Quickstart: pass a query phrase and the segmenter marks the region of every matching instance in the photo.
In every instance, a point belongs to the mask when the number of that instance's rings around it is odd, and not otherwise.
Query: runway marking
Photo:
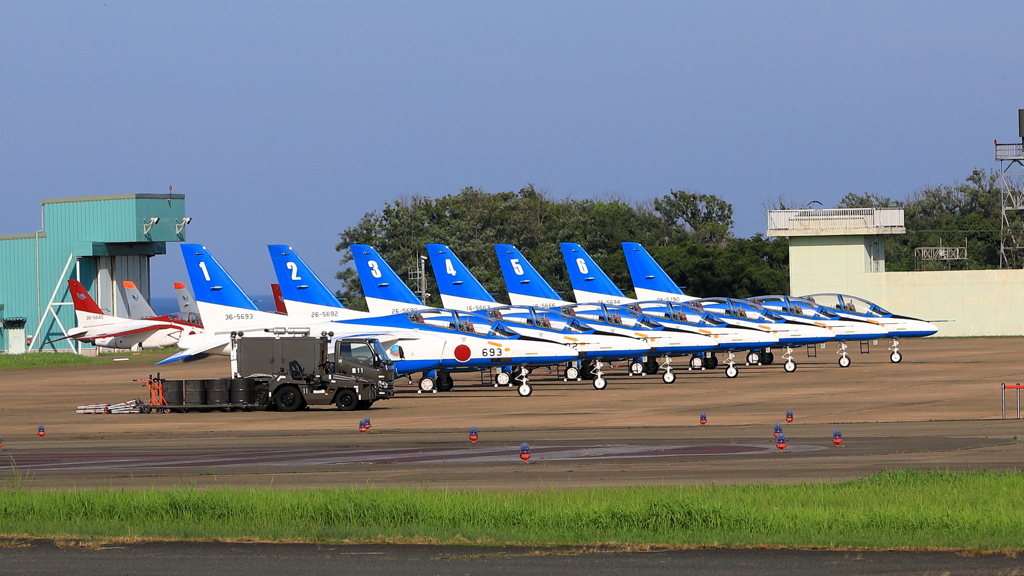
[[[160,453],[120,451],[116,452],[69,452],[13,453],[18,468],[31,471],[122,470],[263,467],[335,467],[355,464],[480,463],[519,462],[518,446],[484,448],[450,448],[318,449],[173,450]],[[532,448],[533,461],[571,461],[637,458],[682,458],[695,456],[748,455],[768,454],[776,451],[775,445],[730,444],[725,445],[652,446],[632,445],[556,446],[536,446]],[[802,452],[824,450],[822,446],[804,445],[789,445],[787,452]],[[10,464],[0,469],[12,469]]]

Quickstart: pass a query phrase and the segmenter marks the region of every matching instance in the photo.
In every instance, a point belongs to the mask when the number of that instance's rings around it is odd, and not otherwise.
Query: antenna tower
[[[1024,268],[1024,214],[1024,108],[1018,111],[1019,134],[1022,143],[1004,144],[995,143],[995,158],[1000,164],[999,184],[1001,192],[1000,268]]]

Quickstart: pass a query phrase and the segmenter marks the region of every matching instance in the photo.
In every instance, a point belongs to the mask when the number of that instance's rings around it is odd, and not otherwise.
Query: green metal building
[[[121,281],[129,280],[135,283],[146,298],[150,295],[150,257],[166,253],[166,242],[184,242],[186,225],[184,196],[176,194],[129,194],[123,195],[42,200],[42,228],[34,233],[0,236],[0,351],[19,352],[22,346],[28,350],[81,351],[82,345],[71,340],[59,340],[76,324],[66,280],[73,278],[81,282],[104,311],[113,315],[127,316]]]

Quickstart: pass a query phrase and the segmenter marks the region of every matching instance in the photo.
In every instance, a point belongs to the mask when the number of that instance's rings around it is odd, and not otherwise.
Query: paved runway
[[[967,556],[949,552],[867,552],[725,549],[630,552],[610,549],[397,545],[331,545],[227,543],[160,543],[92,545],[84,548],[71,541],[6,541],[0,549],[0,574],[81,575],[132,574],[210,576],[244,574],[251,576],[294,574],[320,575],[357,574],[361,576],[486,575],[531,576],[535,575],[580,576],[639,574],[650,576],[697,574],[704,576],[734,576],[784,574],[788,576],[849,575],[1006,575],[1024,572],[1024,560],[1001,555]]]
[[[385,464],[522,463],[518,449],[506,447],[488,448],[467,446],[459,448],[306,449],[163,450],[156,454],[140,451],[121,451],[27,452],[20,454],[0,469],[15,467],[22,470],[34,472],[57,471],[105,470],[109,471],[163,469],[182,471],[198,468],[206,470],[245,467],[287,467],[291,469],[317,468],[359,464]],[[664,458],[694,456],[738,455],[759,455],[778,451],[774,445],[726,445],[660,446],[622,445],[566,446],[535,446],[531,448],[531,462],[587,461],[632,458]],[[825,449],[814,445],[787,445],[788,452],[805,452]]]

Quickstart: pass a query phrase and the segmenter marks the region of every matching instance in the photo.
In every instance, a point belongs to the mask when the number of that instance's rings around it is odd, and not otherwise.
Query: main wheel
[[[698,356],[694,356],[689,359],[690,368],[694,370],[698,370],[704,368],[704,358]],[[665,373],[668,374],[668,372]]]
[[[890,359],[892,363],[897,363],[901,362],[902,358],[902,356],[900,352],[899,351],[895,351],[891,353]]]
[[[289,412],[298,410],[304,406],[305,402],[303,397],[299,389],[293,386],[283,386],[275,393],[274,398],[275,404],[279,410]]]
[[[762,365],[771,365],[774,360],[774,353],[769,351],[770,352],[765,352],[762,356]]]
[[[643,362],[638,361],[630,362],[630,373],[633,375],[640,375],[645,373],[645,366]]]
[[[660,371],[660,366],[656,358],[650,357],[645,364],[645,369],[644,371],[648,374],[656,374]]]
[[[717,368],[718,360],[716,356],[713,354],[706,358],[704,363],[706,368],[714,370],[713,369]]]
[[[511,373],[504,371],[500,371],[495,377],[495,384],[504,386],[511,382]]]
[[[565,371],[565,378],[568,380],[578,380],[580,377],[580,370],[575,366],[568,366]]]
[[[424,376],[419,382],[419,388],[421,392],[436,392],[436,382],[434,378],[428,376]]]
[[[667,384],[672,384],[676,379],[676,375],[670,371],[666,371],[662,376],[663,382]]]
[[[839,366],[844,368],[849,367],[851,363],[851,359],[847,356],[840,356],[839,361],[838,359]]]
[[[532,386],[528,383],[521,383],[518,388],[518,394],[522,397],[529,397],[532,393]]]
[[[753,350],[747,353],[746,360],[747,365],[756,365],[760,363],[761,356],[759,352]]]
[[[795,371],[797,367],[796,363],[792,360],[786,360],[788,361],[784,364],[784,368],[787,373],[790,373]]]
[[[444,374],[438,377],[438,390],[442,392],[447,392],[452,390],[454,386],[454,382],[450,374]]]
[[[355,392],[348,389],[343,389],[338,392],[335,398],[335,404],[340,411],[351,411],[357,409],[360,403]]]
[[[735,366],[731,365],[726,368],[726,376],[729,378],[734,378],[738,376],[738,370]]]

